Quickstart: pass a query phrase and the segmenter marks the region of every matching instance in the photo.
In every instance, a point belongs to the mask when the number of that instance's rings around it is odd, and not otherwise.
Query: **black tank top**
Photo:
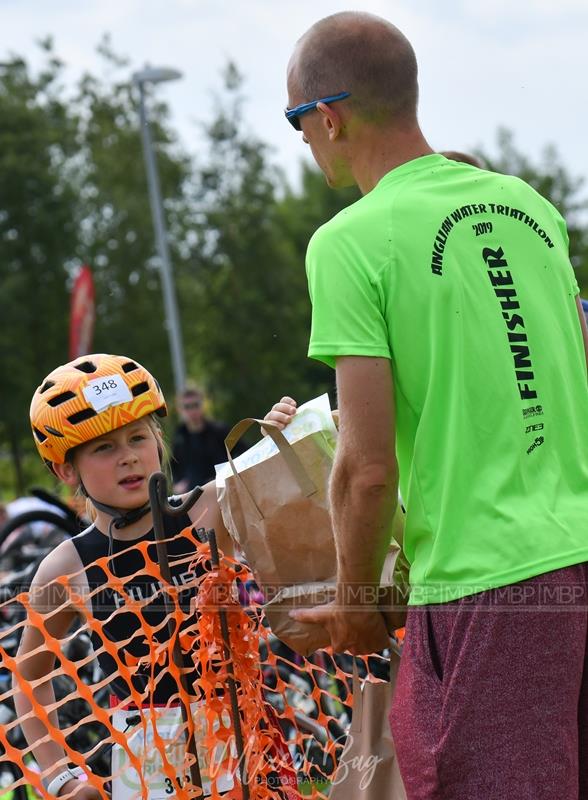
[[[150,650],[141,622],[141,617],[152,628],[158,628],[153,637],[160,643],[168,641],[168,629],[163,623],[166,616],[161,588],[156,578],[145,570],[146,564],[142,551],[131,546],[144,542],[153,542],[147,546],[147,558],[158,564],[154,530],[132,541],[113,539],[112,556],[108,565],[110,570],[121,579],[130,598],[138,600],[154,599],[137,610],[125,610],[125,598],[108,585],[109,575],[95,562],[109,555],[109,537],[93,526],[71,539],[85,568],[90,591],[101,589],[91,596],[92,614],[100,622],[104,638],[118,644],[129,641],[118,649],[119,658],[130,667],[135,665],[134,659],[149,656]],[[176,535],[192,524],[187,514],[180,517],[164,517],[164,525],[169,561],[172,581],[178,589],[178,601],[186,617],[181,627],[189,625],[190,602],[196,592],[195,581],[205,570],[191,571],[189,556],[196,553],[196,535],[191,529],[181,536]],[[156,657],[152,655],[132,677],[133,687],[144,696],[144,702],[150,702],[151,696],[147,687],[151,685],[152,670],[155,681],[154,704],[165,704],[179,690],[166,664],[153,663]],[[116,662],[104,649],[100,635],[92,632],[92,641],[100,666],[106,677],[111,677],[110,688],[121,700],[130,695],[129,685],[120,674]],[[190,690],[198,673],[194,668],[187,673]],[[135,658],[126,659],[127,654]]]

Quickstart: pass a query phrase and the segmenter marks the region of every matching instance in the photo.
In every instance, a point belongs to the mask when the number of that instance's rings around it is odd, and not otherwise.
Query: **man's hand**
[[[322,625],[329,634],[333,650],[340,653],[346,651],[354,655],[365,655],[381,651],[389,646],[390,640],[382,614],[372,605],[357,605],[343,606],[336,600],[327,604],[309,609],[294,610],[289,613],[292,618],[302,622],[315,623]]]
[[[297,402],[293,399],[287,396],[283,396],[279,402],[274,405],[268,414],[265,415],[264,419],[273,421],[277,424],[280,430],[284,429],[292,420],[297,411]]]

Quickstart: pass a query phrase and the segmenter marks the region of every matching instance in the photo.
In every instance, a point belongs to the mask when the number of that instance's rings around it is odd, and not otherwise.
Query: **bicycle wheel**
[[[35,509],[17,515],[6,522],[0,529],[0,549],[10,534],[17,529],[22,526],[36,522],[42,522],[47,523],[62,531],[68,535],[73,536],[80,532],[80,527],[77,522],[66,518],[57,513],[50,510],[40,509]]]

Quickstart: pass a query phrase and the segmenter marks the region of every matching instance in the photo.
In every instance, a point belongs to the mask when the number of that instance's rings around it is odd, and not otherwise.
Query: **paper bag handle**
[[[272,421],[253,418],[245,418],[233,427],[225,439],[225,446],[229,464],[234,475],[247,494],[262,520],[263,516],[241,475],[237,471],[230,451],[253,424],[259,424],[265,429],[277,447],[304,496],[309,497],[316,493],[317,488],[305,469],[302,463],[290,444],[281,431],[276,423]]]

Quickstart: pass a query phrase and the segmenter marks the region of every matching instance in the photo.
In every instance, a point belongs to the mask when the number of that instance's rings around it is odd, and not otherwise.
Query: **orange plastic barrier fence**
[[[102,620],[94,611],[103,586],[91,587],[86,572],[61,578],[43,591],[44,610],[33,592],[23,592],[0,602],[0,798],[49,797],[41,778],[76,765],[102,798],[117,800],[202,797],[261,800],[328,797],[351,717],[352,658],[319,651],[307,659],[296,655],[270,633],[261,606],[250,599],[256,595],[252,576],[246,566],[222,556],[219,570],[212,570],[209,545],[201,542],[190,528],[167,540],[189,539],[191,553],[172,560],[173,574],[182,578],[169,585],[163,579],[150,542],[129,543],[129,549],[141,554],[144,565],[135,574],[121,578],[112,572],[107,557],[96,562],[107,575],[114,611]],[[41,772],[32,750],[44,742],[56,742],[65,752],[63,758]],[[62,639],[52,635],[53,619],[67,608],[75,610],[75,624]],[[35,627],[40,644],[24,657],[15,650],[26,625]],[[375,679],[385,679],[387,660],[376,655],[363,659],[365,670]],[[48,653],[55,655],[55,665],[48,675],[32,677],[32,665],[43,658],[49,663]],[[128,634],[114,642],[104,630],[116,620]],[[36,742],[27,742],[23,733],[35,720],[42,725]],[[142,594],[128,584],[139,577],[152,588]],[[158,691],[168,684],[176,687],[158,706]],[[239,712],[237,723],[229,689],[233,680]],[[231,651],[224,646],[221,610],[225,617]],[[113,666],[107,675],[97,668],[97,657]],[[202,790],[195,782],[195,749],[197,753]],[[48,685],[53,685],[54,698],[47,702]],[[60,598],[54,608],[50,597]]]

